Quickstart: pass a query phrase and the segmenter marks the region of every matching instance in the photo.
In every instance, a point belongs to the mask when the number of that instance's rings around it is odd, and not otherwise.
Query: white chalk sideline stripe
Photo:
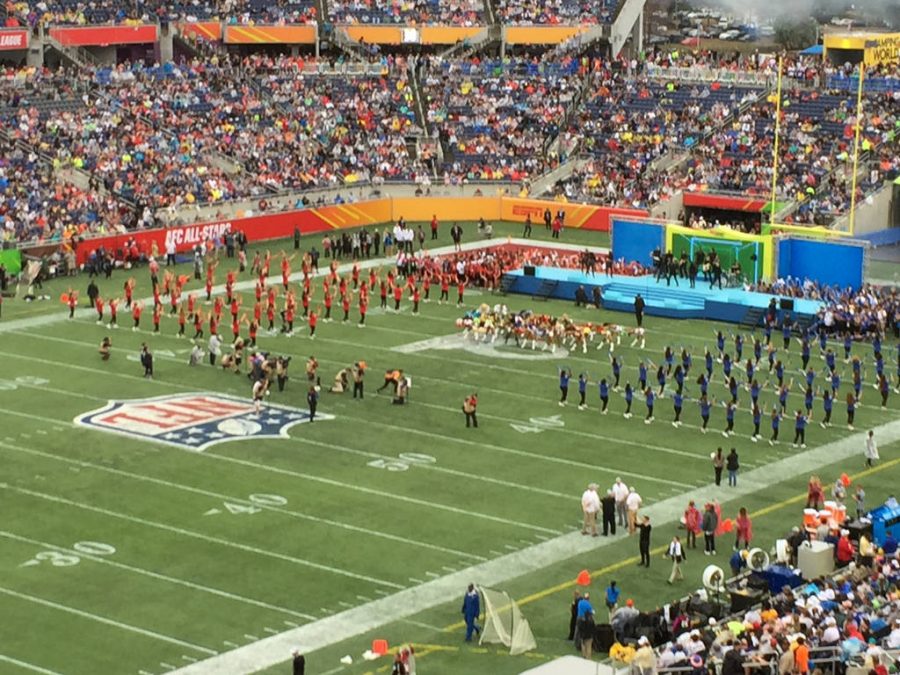
[[[393,595],[316,621],[181,669],[176,675],[218,675],[222,673],[253,673],[285,661],[292,648],[301,643],[309,653],[371,631],[437,606],[457,597],[473,578],[488,586],[499,585],[528,573],[541,570],[577,555],[600,549],[627,536],[600,538],[583,537],[573,532],[399,592]],[[785,478],[803,474],[815,468],[861,455],[865,435],[860,433],[804,452],[799,452],[769,465],[744,473],[737,487],[731,488],[708,485],[662,501],[642,510],[659,526],[675,522],[679,519],[689,498],[700,503],[717,499],[724,504],[767,489],[771,486],[774,476]],[[885,446],[900,439],[900,419],[875,428],[876,436]]]
[[[12,597],[50,608],[114,627],[130,632],[190,649],[211,656],[219,653],[208,648],[155,632],[94,614],[35,596],[0,587],[0,593]]]
[[[60,497],[16,486],[0,483],[0,488],[51,502],[65,505],[154,528],[226,547],[235,549],[261,556],[280,560],[301,566],[378,585],[396,589],[405,588],[400,584],[364,575],[280,553],[244,544],[166,524],[161,523]]]
[[[0,661],[12,664],[26,670],[47,675],[63,675],[55,671],[51,670],[26,662],[1,654],[0,655]]]
[[[356,485],[352,486],[344,482],[273,466],[261,464],[247,460],[208,452],[200,453],[190,452],[192,456],[229,463],[320,483],[343,489],[407,503],[426,508],[431,508],[509,526],[513,526],[556,535],[558,530],[524,523],[486,514],[397,494]],[[56,424],[63,423],[79,428],[71,422],[7,409],[3,413],[29,419]],[[135,378],[147,381],[142,378]]]
[[[152,578],[225,598],[309,620],[315,620],[317,617],[236,594],[154,572],[98,556],[89,555],[79,551],[4,531],[0,531],[0,537],[25,543],[44,548],[77,555],[80,558],[107,565]]]
[[[336,527],[357,533],[387,539],[395,542],[437,551],[475,560],[484,561],[485,557],[390,534],[378,532],[365,528],[342,523],[281,507],[258,504],[247,500],[146,475],[139,474],[81,460],[74,459],[12,444],[0,442],[0,446],[11,450],[66,463],[84,468],[88,468],[166,487],[223,500],[245,503],[257,508]]]

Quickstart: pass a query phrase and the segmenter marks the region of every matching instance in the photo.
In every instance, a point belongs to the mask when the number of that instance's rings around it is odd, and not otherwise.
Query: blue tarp
[[[805,55],[822,55],[823,51],[823,45],[814,45],[801,51],[800,54]]]

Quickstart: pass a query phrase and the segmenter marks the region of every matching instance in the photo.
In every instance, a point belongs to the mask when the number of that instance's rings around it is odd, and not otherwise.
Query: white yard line
[[[245,467],[306,480],[350,491],[414,505],[418,507],[438,510],[503,525],[517,527],[550,534],[559,534],[559,530],[525,523],[435,502],[406,496],[314,475],[259,463],[239,458],[207,452],[201,453],[184,450],[194,456],[208,460],[226,462]],[[53,424],[65,424],[83,430],[83,428],[63,420],[5,409],[5,414]],[[145,382],[157,382],[157,380],[146,380],[142,378],[135,378]],[[56,362],[64,368],[67,364]],[[173,446],[161,446],[168,448]]]
[[[508,238],[504,239],[478,240],[465,243],[460,246],[463,252],[490,248],[509,243],[536,248],[552,248],[579,251],[589,248],[597,252],[606,253],[608,249],[600,247],[588,247],[562,243],[554,244],[539,240]],[[69,314],[64,307],[60,311],[51,313],[0,322],[0,334],[66,322]],[[360,271],[373,268],[394,267],[396,258],[392,256],[358,261]],[[429,249],[429,256],[436,257],[450,255],[455,252],[455,247],[452,245]],[[256,278],[234,283],[234,290],[238,292],[255,290]],[[96,317],[96,311],[92,308],[79,306],[75,313],[76,318],[89,318]],[[311,275],[312,278],[324,277],[327,272],[331,259],[322,257],[320,271]],[[352,271],[353,261],[346,263],[342,262],[338,267],[338,273],[346,273]],[[288,278],[292,281],[297,281],[303,278],[302,272],[295,272]],[[218,295],[224,293],[224,285],[213,286],[213,294]],[[199,298],[203,293],[203,289],[193,289]],[[140,301],[152,303],[153,297],[147,297]],[[280,282],[280,276],[276,274],[269,277]],[[47,306],[53,306],[56,302],[50,299]],[[127,273],[133,275],[134,271]]]
[[[63,675],[55,671],[51,670],[23,661],[1,654],[0,655],[0,662],[3,662],[11,664],[32,672],[41,673],[45,675]]]
[[[117,562],[103,557],[91,555],[62,546],[26,537],[5,531],[0,531],[0,537],[33,545],[39,547],[76,555],[80,558],[106,565],[157,580],[195,590],[238,602],[251,605],[308,620],[316,620],[315,616],[225,591],[122,563]]]
[[[71,465],[95,470],[136,480],[209,497],[218,500],[237,502],[260,509],[339,528],[358,534],[382,538],[397,544],[403,544],[435,551],[458,557],[479,561],[487,560],[482,556],[423,542],[405,537],[374,531],[369,528],[351,525],[280,507],[258,504],[244,499],[146,475],[49,453],[0,441],[0,446],[9,450],[28,454],[66,463]]]
[[[514,552],[389,596],[200,662],[177,671],[178,675],[216,675],[225,672],[236,674],[252,673],[284,662],[292,649],[301,647],[308,653],[333,645],[456,599],[461,591],[474,579],[485,586],[498,586],[523,575],[541,570],[577,555],[597,550],[623,538],[585,538],[575,532]],[[722,503],[733,503],[742,497],[767,490],[775,477],[787,477],[801,475],[822,466],[853,458],[861,459],[865,435],[861,433],[786,458],[752,471],[742,473],[739,485],[734,488],[706,486],[660,502],[642,510],[658,527],[678,521],[689,498],[700,503],[717,499]],[[884,445],[900,440],[900,419],[875,428],[876,437]]]
[[[57,496],[16,486],[0,483],[0,488],[5,490],[55,503],[73,507],[161,530],[209,543],[291,563],[300,566],[389,588],[402,589],[403,585],[380,579],[277,552],[189,530],[175,526],[157,522]]]
[[[208,648],[155,632],[94,614],[35,596],[0,587],[0,594],[5,595],[60,611],[137,634],[183,647],[211,656],[219,653]]]

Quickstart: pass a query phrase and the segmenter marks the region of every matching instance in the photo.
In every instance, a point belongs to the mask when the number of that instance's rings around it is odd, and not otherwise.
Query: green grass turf
[[[794,453],[789,446],[751,445],[747,411],[738,413],[737,437],[703,436],[690,426],[673,430],[669,401],[660,401],[655,425],[642,425],[640,400],[630,421],[621,418],[622,400],[614,396],[608,417],[557,406],[556,366],[588,369],[595,379],[610,372],[605,351],[532,362],[494,358],[459,350],[400,354],[391,348],[456,332],[457,307],[423,304],[421,315],[371,313],[368,328],[321,323],[317,339],[260,336],[261,348],[295,356],[292,381],[270,400],[304,409],[302,361],[312,353],[318,357],[325,390],[336,370],[362,358],[371,366],[364,403],[323,392],[320,410],[336,419],[292,428],[289,439],[232,442],[195,453],[71,425],[73,417],[115,399],[131,399],[190,391],[222,392],[249,398],[247,379],[208,367],[187,367],[188,341],[175,339],[176,323],[167,319],[160,335],[109,330],[86,318],[5,332],[0,340],[2,499],[0,610],[8,620],[0,628],[0,672],[28,672],[2,657],[65,673],[161,672],[207,655],[347,608],[453,569],[461,569],[580,526],[579,495],[589,480],[609,485],[618,473],[637,486],[648,504],[710,482],[709,452],[719,445],[738,447],[746,470]],[[374,636],[420,644],[420,672],[517,673],[538,661],[571,651],[564,639],[572,580],[580,569],[602,570],[593,587],[597,595],[612,574],[641,607],[661,604],[697,585],[706,557],[691,555],[685,571],[688,581],[674,591],[664,583],[669,566],[657,555],[648,573],[635,567],[636,542],[625,538],[593,554],[584,554],[510,581],[504,588],[520,599],[538,640],[538,654],[514,658],[461,644],[459,597],[415,617],[310,655],[310,673],[332,671],[345,653],[357,658]],[[642,355],[659,361],[664,344],[690,346],[698,366],[703,345],[712,346],[715,323],[649,319],[647,352],[620,346],[630,381]],[[584,320],[632,323],[633,317],[510,296],[505,300],[513,310],[532,308]],[[415,380],[410,407],[390,406],[387,396],[372,396],[384,368],[404,367]],[[771,487],[742,501],[752,512],[803,493],[807,475],[773,476]],[[795,521],[801,505],[795,502],[755,518],[756,541],[767,547]],[[896,486],[898,444],[881,448],[885,468],[863,478],[873,505]],[[886,412],[870,406],[876,396],[869,385],[856,421],[860,429],[897,419],[896,396]],[[3,320],[67,311],[56,302],[5,302]],[[463,396],[477,387],[481,428],[466,431],[459,408]],[[155,380],[144,380],[135,359],[140,342],[148,341],[157,353]],[[510,425],[559,414],[564,429],[520,434]],[[405,453],[429,454],[435,462],[395,472],[379,467]],[[813,424],[807,437],[811,448],[849,434],[838,423],[826,433]],[[843,471],[859,472],[862,462],[811,468],[830,482]],[[603,235],[567,230],[564,241],[605,245]],[[95,351],[101,336],[113,334],[114,358],[103,364]],[[77,542],[98,542],[115,548],[91,546],[75,565],[68,550]],[[250,495],[277,495],[286,503],[259,510]],[[119,289],[127,273],[119,271],[99,286],[106,295]],[[379,671],[384,663],[358,663],[342,671],[350,675]],[[138,297],[148,296],[146,269],[137,269]],[[675,528],[659,527],[653,544],[666,544]],[[696,426],[699,417],[694,403],[685,405],[685,422]],[[68,281],[47,283],[47,293],[58,298]],[[499,225],[498,235],[519,234],[519,225]],[[721,430],[725,415],[717,409],[711,427]],[[470,306],[491,297],[469,293]],[[855,350],[868,359],[872,349],[860,344]]]

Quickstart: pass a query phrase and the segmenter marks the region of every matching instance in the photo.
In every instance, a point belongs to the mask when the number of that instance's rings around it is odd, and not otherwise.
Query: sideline
[[[389,596],[239,648],[174,671],[179,675],[215,675],[221,673],[252,673],[284,662],[294,648],[301,648],[308,653],[330,646],[445,603],[458,595],[459,590],[475,579],[487,586],[497,585],[532,572],[536,572],[575,556],[597,550],[623,538],[584,538],[577,531],[556,538],[402,591]],[[687,500],[706,501],[717,499],[724,504],[743,496],[764,490],[771,485],[773,476],[786,477],[800,475],[813,468],[860,456],[866,434],[858,433],[806,452],[801,452],[763,467],[741,474],[737,489],[710,485],[658,502],[643,511],[659,525],[677,521]],[[881,443],[886,445],[900,440],[900,419],[874,428]],[[571,586],[575,582],[570,581],[536,593],[518,603],[526,604]],[[633,557],[595,573],[608,572],[634,562]],[[877,466],[875,470],[881,471],[900,463],[899,459]],[[802,500],[803,496],[794,496],[779,507]]]

